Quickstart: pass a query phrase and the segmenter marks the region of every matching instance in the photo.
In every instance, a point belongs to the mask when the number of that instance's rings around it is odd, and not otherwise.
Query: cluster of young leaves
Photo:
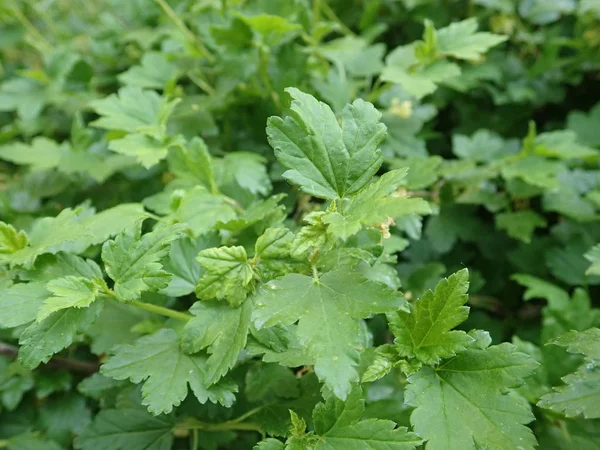
[[[44,2],[9,0],[0,13],[0,448],[19,449],[341,449],[600,449],[598,353],[600,314],[594,304],[600,280],[600,184],[597,86],[594,76],[600,65],[600,10],[590,1],[476,0],[466,3],[435,0],[324,0],[199,2],[179,0]]]

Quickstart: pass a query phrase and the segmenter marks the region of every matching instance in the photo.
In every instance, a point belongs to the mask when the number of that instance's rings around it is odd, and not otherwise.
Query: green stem
[[[165,316],[171,318],[187,322],[193,317],[190,314],[174,310],[160,306],[135,300],[128,303],[139,308],[147,311]]]
[[[260,76],[267,90],[270,94],[271,98],[277,109],[281,109],[281,105],[280,103],[278,94],[274,90],[270,80],[268,72],[269,56],[269,51],[262,45],[259,50],[260,59],[259,66],[259,70]]]
[[[320,19],[321,4],[321,0],[313,0],[312,8],[313,18],[313,31]]]
[[[256,414],[271,405],[262,405],[260,406],[255,408],[251,410],[236,418],[226,422],[224,423],[232,424],[239,423]]]
[[[183,423],[176,425],[175,430],[191,430],[214,431],[252,431],[261,432],[262,428],[258,424],[250,423],[240,423],[232,421],[217,423],[209,423],[198,421],[194,419]]]
[[[192,42],[197,46],[199,51],[207,58],[209,62],[214,62],[215,58],[212,54],[197,37],[185,24],[179,17],[176,13],[165,0],[155,0],[163,10],[165,13],[172,21],[186,38]]]
[[[188,73],[188,77],[189,77],[191,81],[204,91],[204,92],[210,96],[214,96],[216,93],[215,89],[207,82],[200,77],[201,76],[197,76],[194,74]]]
[[[41,50],[44,52],[49,52],[52,50],[52,46],[29,20],[22,12],[13,0],[11,9],[15,17],[23,26],[32,37],[37,40]]]
[[[129,304],[141,309],[154,313],[178,320],[187,321],[191,320],[192,316],[187,313],[174,310],[161,306],[148,303],[142,302],[136,300],[130,301],[124,301],[119,298],[114,291],[107,287],[102,288],[102,294],[103,294],[112,299],[121,303]]]
[[[328,5],[326,1],[323,1],[321,5],[321,9],[328,18],[339,25],[341,30],[342,30],[343,34],[350,35],[354,35],[354,32],[343,23],[332,8]]]
[[[190,449],[193,450],[198,450],[199,446],[199,434],[197,429],[193,429],[191,433]]]

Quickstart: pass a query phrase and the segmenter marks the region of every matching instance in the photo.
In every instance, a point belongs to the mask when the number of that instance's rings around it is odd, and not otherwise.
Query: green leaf
[[[171,412],[174,406],[178,406],[186,397],[188,392],[188,383],[200,403],[205,403],[209,400],[214,403],[220,402],[228,407],[232,405],[233,395],[229,390],[232,386],[225,385],[208,388],[209,383],[205,382],[205,371],[206,359],[201,356],[188,356],[182,352],[177,335],[173,330],[163,328],[155,333],[138,339],[134,344],[120,346],[113,349],[114,354],[108,358],[101,368],[101,373],[112,378],[119,380],[129,379],[133,383],[145,382],[142,388],[142,404],[146,405],[151,413],[156,415]]]
[[[522,211],[510,212],[495,215],[496,228],[505,230],[509,236],[522,241],[526,243],[530,243],[534,232],[536,228],[545,228],[547,225],[547,221],[541,216],[535,212],[530,210],[526,210]]]
[[[183,141],[180,136],[173,137],[157,138],[139,133],[132,133],[120,139],[110,141],[109,145],[109,149],[122,155],[133,157],[143,166],[148,169],[154,166],[167,157],[168,152],[171,147],[177,147],[182,145]]]
[[[544,156],[565,159],[593,157],[599,157],[600,153],[595,149],[582,145],[577,142],[577,136],[575,132],[568,130],[559,130],[557,131],[547,132],[537,135],[533,143],[535,153]]]
[[[90,347],[92,352],[97,355],[108,353],[115,345],[131,343],[136,340],[139,336],[134,327],[144,320],[150,319],[151,314],[141,309],[126,303],[111,301],[105,303],[100,314],[94,322],[85,332],[92,340]]]
[[[23,265],[27,268],[31,268],[37,257],[42,254],[47,253],[56,253],[61,251],[78,253],[84,250],[95,239],[91,231],[83,225],[82,220],[83,217],[82,210],[74,210],[67,208],[60,212],[58,216],[54,217],[45,217],[35,222],[29,234],[29,246],[23,248],[12,254],[10,261],[12,265]]]
[[[461,74],[461,70],[457,64],[443,60],[439,60],[430,64],[422,65],[418,65],[418,60],[415,54],[416,45],[415,43],[398,47],[388,54],[386,61],[386,65],[382,71],[381,76],[382,80],[398,84],[408,93],[419,99],[434,92],[437,88],[438,84],[457,77]]]
[[[37,137],[32,140],[30,145],[20,142],[14,142],[0,146],[0,159],[21,165],[27,165],[31,167],[31,170],[41,170],[59,167],[63,154],[69,151],[69,146],[65,143],[59,145],[58,143],[45,137]]]
[[[222,190],[229,195],[234,197],[239,194],[238,190],[245,190],[255,195],[257,194],[268,195],[272,188],[270,178],[265,167],[266,159],[260,155],[248,152],[233,152],[226,155],[215,167],[215,177]]]
[[[255,276],[252,265],[248,260],[245,249],[240,246],[235,247],[222,247],[203,250],[198,254],[197,260],[205,270],[196,287],[195,292],[197,297],[204,300],[213,299],[225,299],[234,307],[238,306],[245,300],[247,295],[253,288],[252,282]]]
[[[291,182],[300,186],[304,192],[321,198],[334,199],[355,193],[365,186],[382,164],[381,151],[377,148],[386,135],[386,126],[379,122],[381,115],[371,104],[358,100],[344,108],[341,128],[330,107],[295,88],[285,89],[292,97],[291,115],[283,119],[276,117],[268,118],[267,133],[270,142],[280,163],[289,169],[283,175]]]
[[[123,450],[168,450],[172,448],[173,438],[172,429],[174,425],[174,417],[162,415],[156,418],[143,410],[129,408],[131,409],[111,409],[103,410],[96,416],[92,425],[87,427],[75,440],[75,448],[82,450],[96,450],[100,449]]]
[[[294,237],[293,233],[284,228],[268,228],[257,240],[255,246],[255,258],[259,262],[258,269],[264,279],[272,279],[294,271],[294,268],[298,266],[299,262],[292,257],[292,252]]]
[[[163,137],[166,120],[178,101],[168,101],[152,90],[145,90],[135,87],[124,87],[119,90],[118,94],[112,94],[105,98],[91,102],[90,105],[101,117],[91,124],[97,127],[112,130],[121,130],[132,133],[146,134],[158,139]]]
[[[216,246],[220,244],[220,240],[214,235],[208,235],[195,239],[184,237],[174,242],[170,248],[168,256],[163,262],[164,269],[172,275],[168,286],[160,291],[166,295],[176,297],[187,295],[193,292],[199,280],[203,270],[198,262],[196,258],[200,250]]]
[[[407,198],[394,194],[400,186],[406,174],[406,169],[390,170],[376,181],[366,187],[350,200],[343,213],[334,213],[324,216],[323,221],[331,225],[328,231],[332,234],[344,240],[357,233],[363,226],[371,227],[386,223],[390,219],[395,219],[414,214],[427,214],[431,212],[431,207],[421,198]]]
[[[600,119],[600,103],[597,103],[587,114],[580,111],[573,111],[568,114],[567,121],[567,127],[576,133],[579,140],[582,144],[594,147],[600,147],[600,131],[597,126],[597,124]]]
[[[473,342],[473,338],[463,331],[451,330],[467,319],[469,312],[469,308],[463,305],[467,304],[468,296],[469,277],[468,270],[464,269],[439,282],[434,291],[429,290],[419,299],[410,305],[410,312],[400,311],[388,315],[390,327],[395,336],[394,345],[400,355],[418,360],[425,364],[437,364],[443,358],[451,357],[466,349],[469,344]]]
[[[399,293],[382,284],[370,281],[360,274],[346,271],[334,271],[326,274],[317,279],[298,274],[289,274],[279,280],[269,282],[256,294],[253,320],[258,329],[279,324],[288,325],[299,321],[297,335],[302,346],[306,347],[308,355],[315,359],[315,371],[319,377],[340,398],[346,398],[351,388],[351,383],[358,381],[357,363],[361,345],[359,327],[356,319],[368,317],[373,314],[393,311],[406,306],[406,302]]]
[[[513,345],[506,343],[487,348],[471,348],[435,368],[426,367],[409,377],[405,403],[416,408],[411,416],[411,421],[417,434],[426,439],[428,450],[445,450],[449,449],[476,450],[483,448],[498,449],[520,448],[526,450],[532,450],[536,444],[533,434],[525,425],[534,419],[527,401],[513,392],[506,392],[507,388],[516,386],[536,368],[536,363],[525,354],[516,352]]]
[[[28,243],[28,239],[27,234],[23,231],[18,231],[11,225],[0,221],[0,261],[9,260],[11,255],[26,247]]]
[[[83,396],[70,394],[62,397],[53,397],[47,400],[39,409],[39,421],[40,425],[45,431],[46,437],[51,439],[64,445],[70,445],[73,435],[79,432],[91,422],[91,412],[86,404],[86,400]]]
[[[206,302],[200,301],[193,304],[189,311],[195,316],[184,326],[182,344],[186,352],[193,353],[206,349],[209,355],[206,364],[206,381],[208,385],[214,384],[227,373],[236,363],[239,355],[246,345],[252,307],[251,302],[247,301],[237,308],[232,308],[224,303]]]
[[[184,146],[177,146],[172,148],[168,158],[169,166],[170,171],[178,178],[192,184],[201,184],[213,193],[217,191],[213,170],[212,160],[209,152],[204,140],[199,137],[195,137]]]
[[[62,450],[62,447],[55,442],[46,438],[39,437],[38,435],[32,434],[22,434],[11,438],[8,442],[7,450]]]
[[[166,287],[170,280],[170,274],[163,270],[160,259],[168,253],[171,243],[180,237],[183,228],[179,226],[173,226],[157,228],[151,232],[141,235],[141,223],[138,224],[135,229],[118,235],[114,240],[108,241],[102,246],[102,257],[107,273],[115,282],[114,290],[118,298],[127,301],[138,300],[142,291],[155,291]]]
[[[262,441],[257,444],[253,449],[254,450],[285,450],[285,444],[280,441],[276,439],[270,438],[267,439]]]
[[[364,414],[365,409],[361,388],[354,388],[344,403],[332,395],[326,395],[326,401],[317,405],[313,412],[313,419],[316,433],[300,437],[299,440],[304,441],[306,446],[301,448],[313,448],[317,450],[358,450],[362,449],[383,450],[412,450],[421,445],[423,441],[416,434],[407,431],[406,427],[396,427],[395,423],[388,420],[370,419],[360,420]]]
[[[586,274],[589,275],[600,275],[600,244],[598,244],[593,247],[584,255],[587,260],[591,263],[590,267],[587,269]]]
[[[34,321],[37,316],[39,309],[47,298],[51,295],[46,288],[45,283],[32,282],[28,283],[15,284],[0,290],[0,328],[10,328],[20,326]]]
[[[600,360],[600,328],[591,328],[583,332],[571,331],[555,339],[550,343],[564,347],[568,352],[583,354],[589,363],[582,366],[574,373],[568,375],[563,378],[565,385],[554,388],[554,392],[544,395],[538,403],[538,406],[562,413],[567,417],[582,415],[587,419],[595,419],[600,418],[600,368],[597,364]]]
[[[568,307],[570,301],[568,293],[564,290],[548,282],[533,276],[526,274],[514,274],[511,278],[527,288],[524,295],[524,300],[530,300],[536,298],[542,298],[547,300],[549,309],[562,310]]]
[[[139,203],[121,203],[121,204],[97,213],[82,222],[94,237],[91,244],[99,244],[103,243],[108,239],[132,227],[139,221],[149,217],[145,211],[143,205]]]
[[[140,65],[133,66],[118,76],[119,81],[123,84],[131,87],[146,88],[163,89],[167,83],[176,76],[178,71],[176,66],[167,59],[164,54],[156,52],[146,52],[142,57]]]
[[[81,277],[70,276],[53,280],[47,284],[47,288],[53,295],[45,300],[38,312],[37,319],[38,322],[43,320],[53,313],[60,310],[70,308],[85,308],[95,301],[99,291],[99,286],[96,281],[89,280]]]
[[[554,391],[543,396],[537,404],[539,407],[562,413],[567,417],[575,417],[581,415],[587,419],[595,419],[600,418],[600,409],[599,405],[600,397],[600,367],[593,366],[588,368],[583,367],[576,372],[563,377],[564,386],[555,387]]]
[[[237,217],[236,211],[232,205],[221,196],[214,195],[210,193],[203,187],[197,186],[184,194],[180,200],[175,215],[176,218],[179,222],[187,224],[195,236],[201,236],[213,230],[217,223],[221,222],[225,223]]]
[[[444,28],[437,30],[437,48],[440,53],[460,59],[476,61],[480,59],[484,53],[493,47],[507,40],[507,36],[498,35],[486,32],[477,32],[478,25],[476,18],[470,18],[459,22],[455,22]]]
[[[271,47],[276,45],[280,45],[288,41],[301,32],[302,28],[300,25],[290,22],[284,18],[276,15],[264,14],[248,16],[237,14],[248,26],[260,36],[260,40],[263,44]]]
[[[102,302],[94,302],[90,307],[82,309],[77,308],[63,309],[56,311],[42,321],[31,324],[22,333],[19,340],[20,347],[19,360],[24,366],[31,369],[36,368],[39,364],[48,362],[53,355],[71,345],[79,332],[83,331],[95,320],[102,307]]]

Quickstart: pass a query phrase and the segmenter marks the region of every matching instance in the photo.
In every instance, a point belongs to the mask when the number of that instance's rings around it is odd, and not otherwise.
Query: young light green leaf
[[[240,246],[235,247],[222,247],[203,250],[198,254],[197,260],[205,270],[196,287],[195,292],[198,298],[205,300],[210,299],[227,300],[231,306],[236,307],[243,303],[253,286],[252,282],[255,276],[252,265],[248,261],[245,249]]]
[[[258,329],[279,324],[288,325],[299,321],[297,335],[302,345],[306,347],[308,355],[315,359],[315,371],[319,377],[341,399],[346,398],[351,388],[351,383],[358,381],[357,362],[361,345],[359,327],[356,319],[368,317],[373,314],[393,311],[406,306],[406,302],[400,294],[384,285],[366,279],[362,274],[344,271],[334,271],[326,274],[317,279],[298,274],[290,274],[280,279],[267,283],[256,296],[253,320]]]
[[[114,379],[121,380],[128,379],[134,383],[144,382],[142,389],[142,404],[146,405],[151,413],[156,415],[171,412],[174,406],[178,406],[186,397],[188,393],[188,384],[200,402],[205,403],[209,400],[214,403],[219,402],[228,407],[232,404],[234,398],[231,385],[227,383],[210,388],[205,380],[206,360],[201,356],[188,356],[182,352],[177,335],[173,330],[164,328],[151,335],[145,336],[139,339],[133,344],[116,347],[113,355],[101,366],[101,373]]]
[[[206,348],[210,356],[206,362],[206,381],[208,385],[214,384],[226,374],[235,364],[241,351],[245,348],[250,324],[250,317],[252,310],[251,302],[247,301],[235,309],[222,303],[197,301],[189,310],[195,317],[185,325],[183,333],[182,342],[183,347],[187,353],[196,353]]]
[[[157,228],[151,232],[141,235],[141,223],[139,223],[134,231],[125,232],[117,236],[114,240],[108,241],[102,246],[102,258],[108,275],[115,281],[114,290],[118,298],[126,301],[130,301],[138,299],[142,291],[155,291],[166,287],[170,279],[170,274],[164,271],[159,261],[169,250],[170,244],[181,236],[183,227],[177,225],[173,226]]]
[[[378,146],[386,135],[386,126],[379,122],[381,115],[371,104],[359,99],[344,108],[341,128],[330,107],[295,88],[285,89],[292,97],[291,115],[285,118],[270,117],[267,127],[267,135],[278,159],[288,170],[283,174],[289,181],[300,186],[307,193],[321,198],[334,199],[355,193],[365,186],[382,164],[381,152]]]
[[[410,358],[414,358],[425,364],[436,364],[443,358],[448,358],[466,349],[473,340],[465,331],[451,330],[467,319],[469,312],[469,308],[464,306],[468,299],[467,293],[469,284],[468,270],[464,269],[439,282],[434,291],[429,290],[419,299],[410,305],[410,312],[400,311],[388,315],[390,327],[396,338],[394,342],[396,349],[400,355]]]
[[[166,415],[156,417],[149,414],[144,410],[129,408],[127,409],[110,409],[102,410],[95,418],[93,423],[85,429],[75,440],[75,448],[82,450],[97,450],[101,449],[122,450],[171,450],[173,441],[172,429],[175,423],[173,417]]]
[[[486,32],[477,32],[478,25],[476,18],[470,18],[459,22],[451,23],[450,25],[437,31],[437,50],[444,55],[452,56],[456,58],[475,61],[481,58],[483,54],[493,47],[507,40],[507,36],[498,35]]]
[[[21,335],[19,341],[20,346],[19,360],[26,368],[35,369],[39,364],[48,362],[53,355],[71,345],[78,333],[86,329],[97,317],[103,304],[97,300],[90,307],[82,309],[78,308],[62,309],[55,312],[40,322],[36,322],[28,326]]]
[[[414,43],[398,47],[391,52],[386,59],[386,65],[382,71],[381,76],[382,80],[399,84],[405,91],[419,99],[436,91],[438,85],[446,81],[457,77],[461,74],[461,70],[457,64],[443,60],[438,60],[430,64],[422,65],[418,65],[418,60],[415,54],[416,45]]]
[[[56,311],[69,308],[85,308],[95,301],[99,291],[99,285],[95,280],[91,280],[82,277],[70,276],[53,280],[47,284],[47,289],[54,295],[46,299],[40,308],[37,315],[37,321],[40,322]]]
[[[357,233],[363,226],[370,227],[384,224],[390,220],[413,214],[427,214],[431,212],[431,207],[421,198],[408,198],[394,194],[406,176],[407,169],[391,170],[362,190],[350,200],[341,213],[331,213],[325,216],[323,221],[331,225],[328,232],[344,240]]]
[[[9,260],[11,255],[27,246],[28,242],[27,234],[23,231],[18,231],[11,225],[0,221],[0,261],[4,261]]]
[[[527,401],[513,392],[505,392],[509,388],[516,386],[536,368],[536,362],[525,354],[516,352],[513,345],[506,343],[484,349],[473,347],[435,368],[426,367],[409,377],[405,403],[416,408],[411,416],[411,421],[417,434],[426,439],[428,450],[445,450],[449,449],[476,450],[483,448],[533,450],[537,443],[531,431],[526,425],[534,419]]]

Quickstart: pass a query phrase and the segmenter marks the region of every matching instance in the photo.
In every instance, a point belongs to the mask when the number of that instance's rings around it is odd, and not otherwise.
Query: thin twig
[[[54,356],[48,363],[46,363],[43,367],[58,369],[64,369],[89,375],[98,372],[99,368],[99,364],[92,362],[87,362]],[[5,343],[0,342],[0,355],[12,358],[16,358],[19,350],[18,347]]]

